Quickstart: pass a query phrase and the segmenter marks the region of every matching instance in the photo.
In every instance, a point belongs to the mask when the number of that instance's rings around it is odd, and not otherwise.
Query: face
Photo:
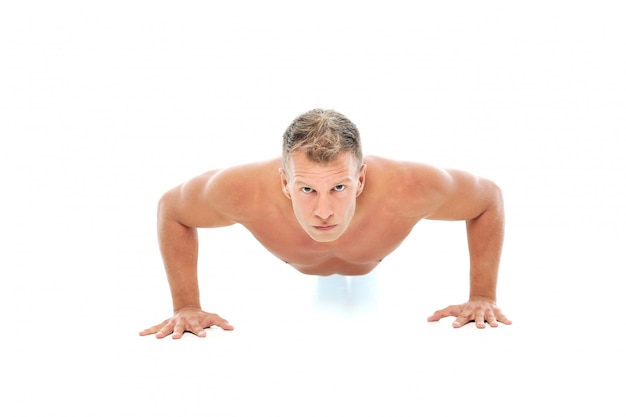
[[[355,157],[349,152],[341,154],[335,161],[323,165],[310,161],[306,155],[300,152],[296,152],[290,155],[286,168],[280,170],[283,193],[291,200],[295,216],[306,233],[314,240],[320,242],[330,242],[339,238],[347,229],[354,215],[356,206],[356,198],[363,192],[366,168],[364,164],[360,166]]]

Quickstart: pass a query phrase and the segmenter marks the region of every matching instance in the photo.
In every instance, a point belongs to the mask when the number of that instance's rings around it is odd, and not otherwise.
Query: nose
[[[329,218],[334,214],[331,203],[330,198],[324,195],[320,195],[317,200],[315,215],[321,219],[325,220]]]

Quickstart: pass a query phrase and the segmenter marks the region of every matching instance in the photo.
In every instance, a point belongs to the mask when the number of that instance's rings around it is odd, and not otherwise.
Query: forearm
[[[158,228],[159,245],[170,288],[174,311],[191,306],[200,308],[199,290],[197,274],[198,242],[197,229],[187,227],[163,213],[159,213]]]
[[[470,299],[486,298],[496,302],[496,291],[499,267],[504,237],[504,205],[500,190],[494,185],[493,196],[487,209],[480,216],[466,221],[470,262]]]

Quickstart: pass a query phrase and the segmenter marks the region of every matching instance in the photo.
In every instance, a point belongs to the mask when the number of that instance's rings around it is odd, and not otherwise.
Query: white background
[[[0,289],[2,406],[12,416],[209,415],[213,416],[404,415],[550,415],[576,412],[585,415],[624,416],[623,300],[626,121],[626,28],[619,2],[349,2],[335,1],[299,2],[23,1],[0,5],[0,85],[1,285]],[[515,324],[479,331],[470,325],[455,331],[448,321],[425,323],[432,311],[465,300],[467,292],[467,258],[463,223],[428,222],[418,225],[402,247],[382,263],[377,273],[380,300],[376,312],[368,315],[322,314],[310,306],[316,278],[302,275],[280,263],[239,227],[202,231],[200,272],[204,307],[231,320],[235,332],[211,331],[205,340],[186,335],[182,340],[140,338],[137,332],[168,317],[171,306],[155,235],[156,202],[164,190],[208,169],[279,155],[282,132],[295,116],[314,107],[336,108],[359,125],[366,152],[464,169],[495,180],[504,190],[507,209],[507,231],[499,288],[499,304]]]

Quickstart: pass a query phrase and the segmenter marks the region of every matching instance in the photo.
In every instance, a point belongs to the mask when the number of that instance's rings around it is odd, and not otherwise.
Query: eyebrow
[[[335,182],[335,184],[340,185],[351,181],[351,177],[345,177],[340,180]],[[305,182],[306,181],[300,179],[296,179],[294,182],[295,184],[300,185],[309,185],[309,183]]]

